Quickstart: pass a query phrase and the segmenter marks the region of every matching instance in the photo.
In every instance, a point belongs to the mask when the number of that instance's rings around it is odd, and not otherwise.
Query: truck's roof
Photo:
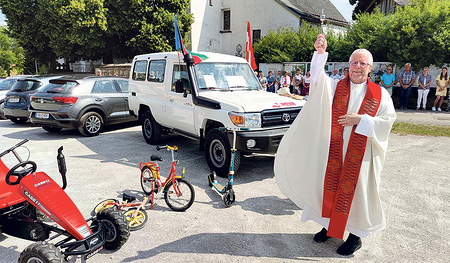
[[[211,62],[234,63],[246,63],[248,62],[244,59],[239,57],[224,54],[208,52],[196,52],[196,53],[204,55],[208,57],[208,58],[202,61],[206,63]],[[178,61],[179,59],[183,62],[183,57],[182,53],[174,52],[163,52],[159,53],[152,53],[148,54],[138,55],[134,57],[134,61],[137,60],[144,60],[153,59],[151,60],[160,59],[166,59]]]

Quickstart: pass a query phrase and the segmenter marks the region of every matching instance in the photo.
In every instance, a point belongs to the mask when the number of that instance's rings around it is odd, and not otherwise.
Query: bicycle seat
[[[134,202],[132,201],[136,200],[136,197],[134,196],[129,195],[125,193],[123,193],[122,199],[123,201],[127,201],[129,203]]]
[[[162,163],[163,160],[161,156],[157,155],[151,155],[150,158],[151,161],[161,161]]]

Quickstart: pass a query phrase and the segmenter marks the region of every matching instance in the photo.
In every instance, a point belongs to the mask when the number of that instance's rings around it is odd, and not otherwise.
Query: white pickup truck
[[[193,58],[188,54],[184,59],[182,54],[174,52],[139,55],[134,57],[130,74],[130,89],[131,95],[129,101],[130,113],[139,117],[142,124],[143,136],[148,144],[159,144],[162,134],[174,132],[199,141],[199,150],[205,150],[206,160],[211,170],[223,177],[227,176],[231,158],[230,142],[232,138],[217,128],[221,127],[244,127],[250,130],[237,132],[235,170],[239,167],[241,153],[247,154],[258,153],[276,153],[280,140],[300,111],[305,102],[263,91],[259,82],[246,60],[233,56],[214,53],[204,53],[208,58],[193,66]]]

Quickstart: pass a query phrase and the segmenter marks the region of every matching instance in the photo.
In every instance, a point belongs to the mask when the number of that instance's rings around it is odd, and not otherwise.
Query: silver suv
[[[128,80],[123,78],[115,77],[92,77],[81,79],[71,79],[67,78],[53,80],[38,92],[32,95],[30,107],[30,119],[32,123],[43,127],[43,129],[49,132],[58,132],[65,128],[73,129],[77,128],[82,135],[87,136],[95,136],[99,134],[103,128],[105,124],[110,124],[138,120],[130,115],[128,104]]]

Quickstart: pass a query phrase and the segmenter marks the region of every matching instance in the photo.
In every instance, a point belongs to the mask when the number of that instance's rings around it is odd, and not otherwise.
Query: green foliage
[[[398,7],[396,13],[385,15],[376,10],[373,14],[364,13],[356,16],[357,20],[353,22],[345,35],[336,35],[329,32],[326,36],[328,44],[329,61],[347,61],[354,49],[361,48],[369,49],[374,57],[374,61],[385,62],[391,62],[401,67],[407,62],[410,62],[416,71],[432,64],[438,67],[450,62],[450,0],[415,0],[412,6]],[[275,63],[299,61],[309,61],[312,55],[313,45],[319,30],[308,26],[301,26],[298,31],[292,29],[278,29],[276,33],[271,32],[254,45],[255,56],[256,62]],[[360,3],[367,1],[352,1]]]
[[[190,0],[154,0],[150,1],[140,0],[48,0],[44,1],[28,0],[0,0],[0,6],[7,19],[11,36],[15,37],[25,50],[27,55],[42,64],[55,63],[58,56],[71,61],[103,58],[104,63],[112,63],[114,57],[118,57],[131,59],[135,54],[174,50],[174,39],[173,16],[177,14],[182,34],[188,32],[193,21],[192,15],[187,13]]]
[[[24,56],[23,48],[17,45],[16,41],[8,36],[6,30],[6,26],[1,26],[0,29],[0,76],[4,77],[11,75],[12,71],[16,74],[23,72]]]

